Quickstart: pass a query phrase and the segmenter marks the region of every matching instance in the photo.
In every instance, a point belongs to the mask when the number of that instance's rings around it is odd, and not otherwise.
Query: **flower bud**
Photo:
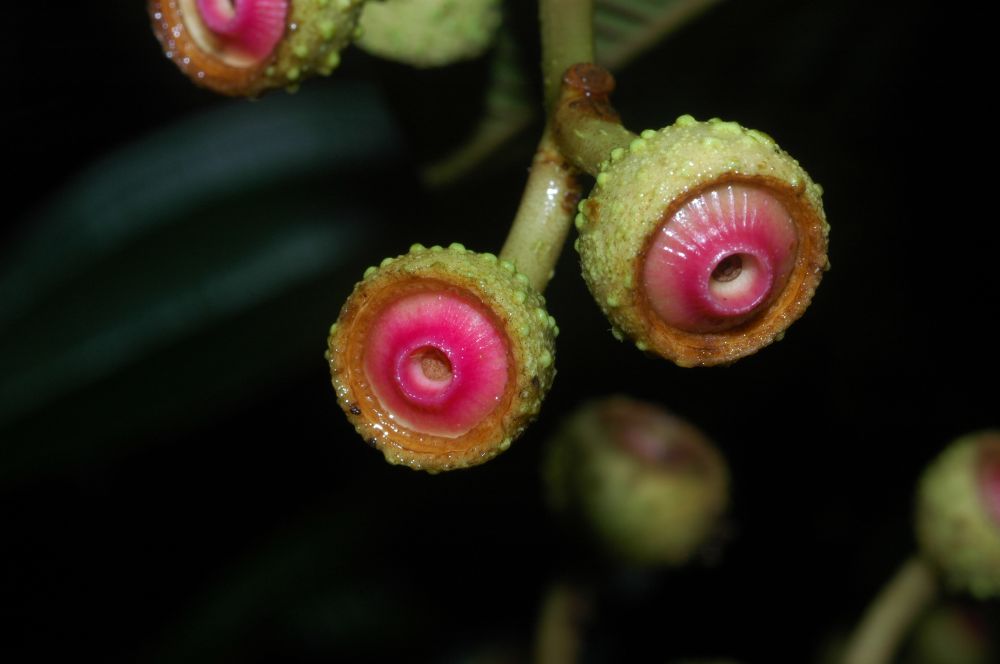
[[[354,38],[363,0],[148,0],[155,33],[168,57],[195,83],[223,94],[235,96],[255,96],[269,89],[279,87],[295,87],[304,79],[315,74],[328,75],[340,65],[340,52]]]
[[[578,247],[585,280],[619,336],[629,336],[640,349],[652,351],[683,366],[711,365],[735,361],[780,338],[787,327],[805,311],[828,263],[826,253],[828,227],[821,203],[821,190],[795,160],[781,150],[769,136],[728,121],[698,122],[686,115],[661,131],[645,131],[626,148],[616,148],[600,169],[593,192],[580,206]]]
[[[965,436],[952,443],[926,470],[920,482],[917,504],[916,527],[919,542],[925,556],[940,568],[947,582],[956,589],[968,592],[980,599],[1000,595],[1000,431],[987,431]]]
[[[365,7],[360,20],[362,34],[357,43],[363,50],[380,57],[423,68],[442,66],[479,56],[487,50],[492,42],[501,21],[500,4],[498,0],[387,0],[383,2],[371,2]]]
[[[541,402],[554,379],[554,338],[558,331],[553,318],[546,313],[543,299],[513,265],[490,254],[476,254],[455,243],[448,248],[414,246],[407,255],[385,259],[379,268],[370,267],[345,303],[329,337],[328,362],[339,403],[363,439],[382,451],[387,461],[433,472],[481,464],[508,448],[540,410]]]
[[[545,471],[550,502],[555,511],[577,521],[603,548],[624,561],[642,565],[683,565],[701,550],[715,532],[728,503],[728,471],[723,457],[701,432],[687,422],[652,405],[622,397],[614,397],[585,405],[572,416],[550,443]]]

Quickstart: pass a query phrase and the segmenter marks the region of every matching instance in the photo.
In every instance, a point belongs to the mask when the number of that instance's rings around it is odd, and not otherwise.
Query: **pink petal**
[[[209,29],[229,46],[256,58],[262,59],[271,53],[283,36],[285,29],[285,19],[288,8],[288,0],[197,0],[198,9],[202,20]]]
[[[747,321],[765,308],[784,285],[793,266],[797,247],[797,234],[791,217],[779,201],[762,188],[740,184],[727,184],[707,190],[686,203],[657,231],[643,266],[644,287],[653,310],[667,323],[682,330],[701,333],[725,330]]]
[[[366,341],[365,358],[365,374],[377,398],[403,426],[424,434],[457,437],[472,429],[496,408],[504,394],[508,378],[507,346],[505,337],[479,305],[454,293],[422,293],[406,297],[385,308],[374,323]]]

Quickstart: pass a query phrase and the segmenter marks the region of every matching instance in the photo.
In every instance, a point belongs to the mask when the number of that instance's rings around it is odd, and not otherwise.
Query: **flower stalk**
[[[869,607],[849,640],[843,660],[844,664],[889,664],[912,625],[928,608],[937,596],[939,586],[934,571],[920,556],[914,556],[905,563],[879,594]]]

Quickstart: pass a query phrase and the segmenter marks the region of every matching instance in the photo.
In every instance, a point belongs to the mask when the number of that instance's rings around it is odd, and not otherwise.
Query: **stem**
[[[570,67],[565,73],[560,96],[552,113],[552,122],[562,152],[576,167],[596,177],[600,169],[600,164],[609,158],[613,150],[627,148],[637,136],[622,126],[619,116],[610,103],[610,94],[614,89],[615,83],[611,74],[599,66],[587,63],[579,63]]]
[[[573,168],[565,159],[557,145],[550,121],[546,126],[536,152],[521,202],[499,257],[513,262],[539,292],[543,291],[552,276],[575,213],[580,191]],[[542,43],[542,70],[544,82],[546,111],[550,113],[559,96],[563,73],[574,63],[592,61],[594,56],[593,39],[593,0],[541,0],[539,9]]]
[[[927,563],[916,555],[907,561],[873,601],[849,640],[843,664],[889,664],[900,643],[913,623],[925,610],[937,594],[938,586],[934,573]]]
[[[564,72],[573,64],[594,61],[593,17],[593,0],[541,0],[539,10],[542,47],[542,68],[546,111],[551,114],[552,109],[559,95]]]
[[[589,612],[589,603],[578,588],[567,582],[553,584],[546,593],[538,620],[534,658],[535,664],[575,664],[579,659],[581,644],[580,626]]]
[[[575,176],[575,171],[564,159],[555,143],[551,132],[547,126],[536,152],[520,205],[500,254],[501,258],[512,261],[519,271],[527,276],[535,289],[542,293],[553,274],[555,265],[563,248],[580,195],[580,188]]]

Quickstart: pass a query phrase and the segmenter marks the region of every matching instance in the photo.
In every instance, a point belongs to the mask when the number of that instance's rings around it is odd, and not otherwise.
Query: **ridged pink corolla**
[[[288,0],[197,0],[196,5],[203,25],[219,43],[221,47],[236,57],[244,57],[251,61],[260,61],[271,53],[285,32],[285,18],[288,8]]]
[[[711,332],[734,327],[750,319],[762,306],[766,306],[786,282],[794,261],[797,239],[793,221],[779,201],[760,188],[731,183],[709,189],[684,204],[654,233],[643,265],[642,284],[650,304],[663,321],[689,332]]]

